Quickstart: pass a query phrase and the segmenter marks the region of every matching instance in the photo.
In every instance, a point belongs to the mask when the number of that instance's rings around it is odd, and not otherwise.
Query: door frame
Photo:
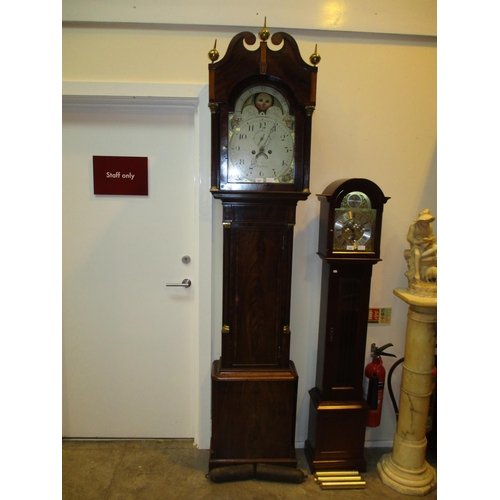
[[[198,178],[195,184],[198,217],[197,225],[199,259],[198,276],[192,276],[197,285],[196,304],[197,314],[195,320],[197,339],[193,356],[195,360],[195,387],[194,444],[201,449],[210,448],[211,425],[210,414],[211,400],[210,396],[211,392],[210,378],[212,359],[211,351],[212,335],[212,299],[213,295],[212,270],[212,197],[210,193],[210,115],[208,111],[208,85],[184,84],[163,84],[108,82],[62,82],[62,104],[130,104],[146,103],[161,106],[187,106],[193,108],[194,114],[195,155],[197,167]]]

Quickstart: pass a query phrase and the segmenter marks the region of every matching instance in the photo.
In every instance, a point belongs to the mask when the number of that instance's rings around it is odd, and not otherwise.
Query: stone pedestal
[[[437,482],[435,469],[426,462],[425,457],[427,444],[426,427],[430,398],[432,391],[432,375],[436,342],[437,298],[416,296],[410,293],[408,289],[394,289],[394,294],[409,304],[405,351],[399,407],[399,415],[392,453],[383,456],[376,467],[383,483],[400,493],[418,496],[424,496],[436,487]]]

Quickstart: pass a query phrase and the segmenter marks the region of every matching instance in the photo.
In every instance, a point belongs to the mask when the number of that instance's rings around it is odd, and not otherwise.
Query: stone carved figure
[[[420,212],[418,217],[410,227],[408,232],[407,239],[410,244],[410,249],[404,251],[404,256],[408,264],[408,269],[405,275],[408,279],[408,286],[410,293],[422,296],[435,296],[437,292],[437,244],[433,229],[431,225],[435,218],[427,208]]]

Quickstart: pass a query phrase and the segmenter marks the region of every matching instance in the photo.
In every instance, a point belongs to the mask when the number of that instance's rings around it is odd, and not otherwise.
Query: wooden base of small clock
[[[305,454],[312,473],[320,471],[347,470],[366,471],[366,461],[364,457],[364,439],[368,406],[365,400],[355,401],[322,401],[320,391],[316,388],[309,390],[310,398],[310,406],[308,439],[305,444]]]
[[[285,370],[221,371],[220,360],[213,362],[212,373],[212,433],[209,470],[223,466],[262,463],[293,467],[297,466],[295,451],[295,430],[298,377],[294,364],[290,360],[290,368]]]

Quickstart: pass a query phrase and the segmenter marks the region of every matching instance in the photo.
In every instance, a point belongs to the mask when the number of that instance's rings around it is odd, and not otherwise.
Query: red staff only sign
[[[121,195],[144,196],[148,196],[148,157],[96,156],[93,157],[94,194],[99,195]]]

